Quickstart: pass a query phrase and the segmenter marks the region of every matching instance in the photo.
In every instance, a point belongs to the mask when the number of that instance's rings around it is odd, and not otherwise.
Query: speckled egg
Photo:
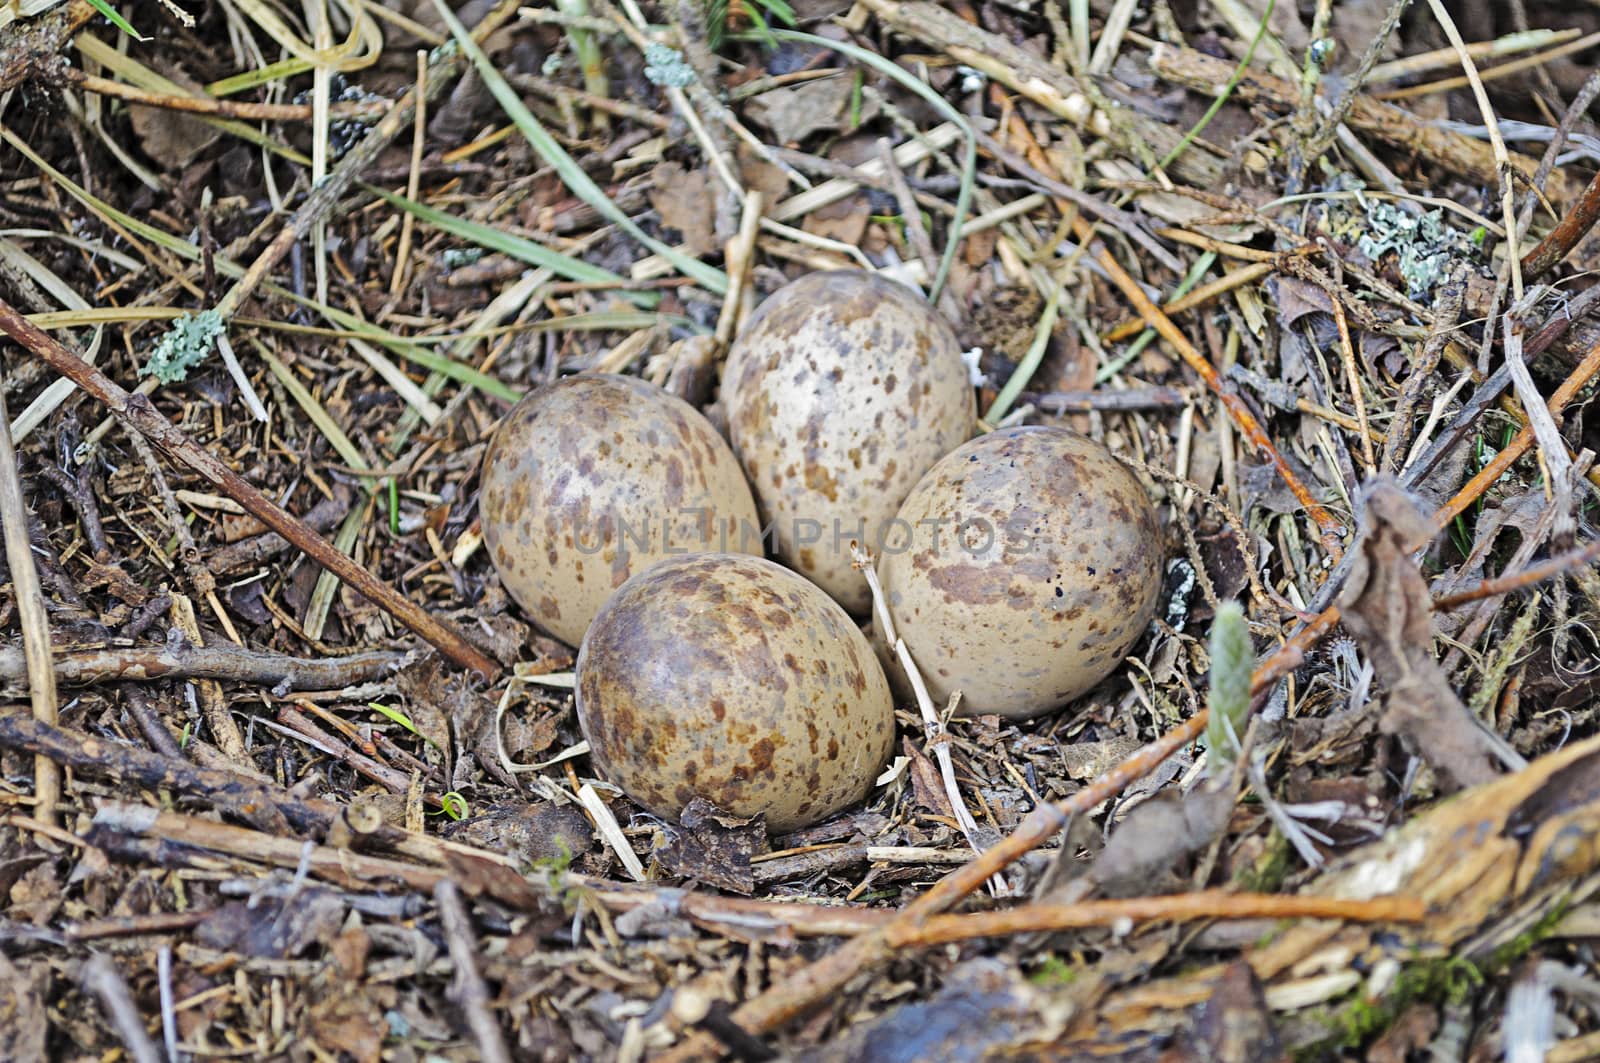
[[[708,554],[659,562],[626,583],[601,609],[580,648],[576,665],[578,718],[595,764],[643,808],[672,820],[696,795],[737,816],[764,814],[769,830],[779,834],[819,821],[863,799],[891,752],[894,730],[893,704],[885,675],[865,637],[838,603],[800,576],[768,560],[733,554]]]
[[[954,332],[911,288],[864,270],[815,272],[786,285],[763,302],[732,346],[722,376],[730,437],[770,529],[768,545],[778,557],[820,586],[853,613],[866,613],[871,598],[859,571],[852,569],[851,539],[876,552],[886,523],[925,471],[970,436],[975,416],[974,395]]]
[[[942,459],[918,484],[899,511],[895,532],[876,565],[894,622],[940,706],[955,689],[962,692],[960,715],[996,714],[1020,720],[1049,712],[1080,696],[1116,669],[1151,619],[1162,580],[1162,538],[1153,506],[1137,478],[1103,446],[1064,428],[1030,426],[1000,430],[973,440]]]
[[[665,556],[713,551],[761,554],[763,548],[752,494],[728,445],[701,413],[680,399],[635,377],[595,374],[569,377],[528,394],[505,417],[486,451],[481,478],[480,520],[486,547],[508,593],[542,630],[576,647],[603,602],[632,575]]]

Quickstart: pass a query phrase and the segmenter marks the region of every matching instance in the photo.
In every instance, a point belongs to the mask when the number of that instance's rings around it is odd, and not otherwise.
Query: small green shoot
[[[418,729],[407,714],[400,710],[382,703],[373,701],[368,703],[369,707],[383,715],[395,723],[409,731],[442,754],[437,744],[430,739]]]
[[[470,810],[469,802],[459,792],[451,791],[441,795],[441,807],[438,813],[429,813],[437,815],[443,815],[454,821],[459,821],[466,818]]]
[[[769,17],[792,28],[797,24],[797,16],[787,0],[740,0],[739,9],[751,25],[750,36],[764,47],[774,47],[776,43],[768,22]],[[708,43],[713,50],[719,49],[728,37],[727,28],[730,5],[729,0],[703,0]]]
[[[555,856],[533,860],[529,874],[542,874],[549,890],[569,911],[573,909],[575,901],[579,899],[578,892],[582,887],[571,884],[564,878],[575,856],[564,837],[556,835],[553,840],[558,851]]]
[[[1214,620],[1210,638],[1211,657],[1209,715],[1207,726],[1207,769],[1209,777],[1218,778],[1231,772],[1236,762],[1249,713],[1251,675],[1255,658],[1243,608],[1235,601],[1221,603]]]
[[[1458,514],[1454,519],[1451,526],[1452,540],[1461,556],[1466,557],[1471,556],[1471,536],[1469,532],[1463,515]]]
[[[388,498],[388,511],[391,533],[396,536],[400,535],[399,518],[398,487],[397,480],[391,477],[387,482]]]
[[[400,710],[379,702],[372,701],[368,703],[371,708],[419,737],[423,737],[407,714]]]
[[[186,722],[181,732],[179,745],[181,750],[186,751],[190,740],[193,726],[191,722]]]
[[[566,30],[568,39],[579,62],[586,90],[595,96],[606,97],[610,91],[604,67],[604,59],[598,39],[592,32],[572,26]],[[588,0],[557,0],[557,7],[566,14],[583,17],[590,15]]]
[[[989,425],[997,425],[1020,395],[1042,361],[1045,354],[1057,320],[1062,296],[1062,286],[1058,283],[1053,286],[1044,306],[1033,341],[1014,371],[985,414],[984,419]]]

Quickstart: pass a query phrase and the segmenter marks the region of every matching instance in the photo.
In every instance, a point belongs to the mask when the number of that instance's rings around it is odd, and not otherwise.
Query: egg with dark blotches
[[[569,377],[528,394],[504,417],[485,454],[481,478],[480,517],[485,546],[507,592],[542,630],[576,647],[602,603],[631,576],[666,556],[708,552],[763,552],[753,496],[728,445],[701,413],[677,397],[634,377],[594,374]]]
[[[1145,629],[1155,610],[1163,572],[1163,539],[1154,508],[1139,480],[1102,445],[1064,428],[1033,426],[994,431],[958,448],[933,467],[906,499],[876,567],[891,617],[939,706],[957,689],[962,695],[958,715],[994,714],[1019,720],[1048,713],[1079,697],[1116,670]]]
[[[819,821],[864,799],[891,752],[894,733],[893,702],[886,678],[869,642],[839,604],[796,573],[767,560],[736,554],[709,554],[661,561],[628,581],[600,610],[581,645],[576,664],[576,712],[593,761],[606,777],[646,810],[673,821],[696,796],[737,817],[764,815],[768,830],[781,834]]]
[[[925,471],[972,434],[976,399],[953,330],[915,291],[895,281],[864,271],[841,270],[812,273],[787,284],[762,303],[731,347],[723,373],[722,393],[731,441],[756,494],[774,554],[857,614],[865,614],[871,601],[866,583],[853,565],[850,541],[877,551],[884,526]]]

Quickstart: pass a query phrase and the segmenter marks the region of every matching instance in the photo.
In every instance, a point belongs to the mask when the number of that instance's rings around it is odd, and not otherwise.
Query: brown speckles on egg
[[[910,549],[882,555],[876,567],[900,634],[923,670],[936,704],[961,689],[960,713],[1027,718],[1057,709],[1102,680],[1132,648],[1153,615],[1162,572],[1161,540],[1155,512],[1137,478],[1101,446],[1065,428],[1025,427],[993,432],[958,448],[927,473],[899,511],[899,520],[918,530]],[[976,527],[982,521],[994,535],[951,535],[951,529]]]
[[[575,646],[605,598],[631,576],[662,556],[728,549],[759,554],[759,539],[715,534],[722,527],[758,526],[754,501],[735,456],[703,415],[676,397],[634,377],[596,374],[570,377],[529,394],[506,417],[484,456],[480,504],[483,532],[490,557],[509,595],[547,632]]]
[[[838,604],[796,574],[765,560],[740,555],[710,554],[666,559],[630,579],[598,613],[580,649],[577,664],[578,718],[599,770],[647,809],[672,819],[694,795],[741,816],[764,812],[773,831],[791,830],[835,813],[862,798],[892,749],[894,720],[887,680],[868,643]]]
[[[973,392],[954,332],[911,288],[863,270],[809,273],[775,293],[760,306],[731,349],[723,373],[723,398],[728,412],[730,437],[766,515],[775,522],[778,554],[856,614],[871,604],[867,586],[852,564],[849,543],[853,537],[875,552],[898,506],[928,467],[970,435],[976,411]],[[794,541],[808,528],[821,528],[821,539],[808,545]]]

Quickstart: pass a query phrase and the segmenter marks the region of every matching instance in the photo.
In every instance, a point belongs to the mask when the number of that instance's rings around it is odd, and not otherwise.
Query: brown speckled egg
[[[763,552],[752,494],[729,447],[702,414],[675,396],[634,377],[597,374],[569,377],[528,394],[506,416],[489,445],[482,469],[480,512],[485,545],[509,595],[548,633],[576,647],[601,604],[629,578],[662,557],[712,551]]]
[[[769,830],[779,834],[819,821],[864,798],[891,751],[894,729],[893,705],[886,678],[868,641],[841,607],[813,584],[769,560],[734,554],[708,554],[659,562],[626,583],[601,609],[580,648],[576,666],[578,718],[596,765],[643,808],[672,820],[696,795],[740,817],[764,813]]]
[[[959,715],[997,714],[1017,720],[1047,713],[1078,697],[1116,669],[1151,619],[1162,581],[1162,539],[1155,511],[1138,479],[1104,447],[1068,429],[1035,426],[999,430],[973,440],[942,459],[914,489],[899,511],[895,533],[878,559],[877,570],[895,624],[940,706],[958,688],[963,694]]]
[[[774,553],[855,613],[866,613],[871,598],[860,572],[852,568],[851,539],[876,552],[884,526],[925,471],[971,435],[975,416],[974,395],[954,332],[914,291],[895,281],[861,270],[814,272],[787,285],[765,300],[732,346],[722,378],[731,441],[754,488]]]

